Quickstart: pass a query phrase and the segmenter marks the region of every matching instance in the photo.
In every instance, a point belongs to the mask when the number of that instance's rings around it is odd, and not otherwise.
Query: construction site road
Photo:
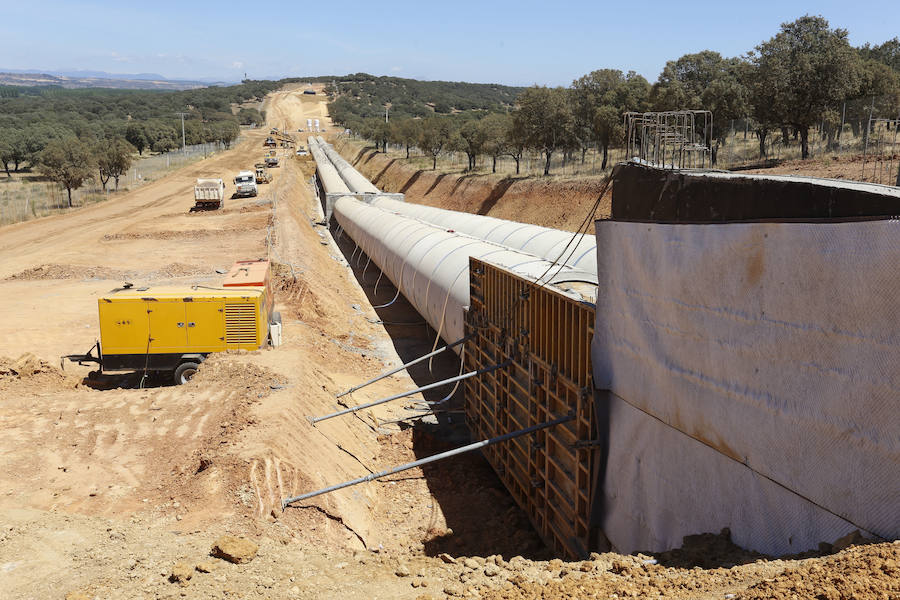
[[[0,588],[3,598],[105,598],[436,598],[452,596],[519,598],[645,595],[685,598],[761,597],[759,589],[787,590],[828,574],[847,582],[868,582],[870,591],[897,574],[898,545],[860,546],[831,557],[792,561],[763,561],[728,544],[724,536],[702,538],[695,552],[651,559],[604,554],[582,563],[552,560],[521,512],[480,457],[470,455],[322,496],[282,512],[280,500],[445,450],[448,443],[422,430],[402,427],[396,422],[416,414],[417,396],[314,426],[306,419],[417,387],[403,371],[337,401],[338,393],[399,363],[397,342],[388,336],[361,287],[318,225],[309,160],[280,149],[281,164],[256,198],[226,199],[224,210],[190,213],[197,177],[230,178],[260,161],[269,126],[295,132],[313,117],[331,131],[324,95],[304,95],[299,85],[278,90],[264,100],[268,127],[245,130],[234,147],[101,203],[0,229]],[[61,370],[59,356],[87,351],[98,338],[97,298],[127,281],[136,285],[217,285],[233,260],[268,256],[275,265],[276,308],[283,316],[285,342],[278,348],[213,355],[188,384],[137,387],[135,377],[84,380],[91,368],[68,364]],[[214,543],[226,534],[250,540],[225,554],[235,562],[209,556]]]

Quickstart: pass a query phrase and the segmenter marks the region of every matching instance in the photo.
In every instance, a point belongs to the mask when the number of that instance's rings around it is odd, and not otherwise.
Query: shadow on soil
[[[129,389],[168,387],[175,385],[171,372],[150,372],[144,377],[142,372],[110,373],[101,373],[93,372],[82,380],[82,384],[96,390]]]
[[[394,165],[397,159],[390,159],[384,167],[375,177],[371,178],[372,183],[377,185],[386,172],[389,170],[392,165]]]
[[[435,178],[428,190],[424,192],[423,197],[428,195],[437,188],[437,186],[449,175],[446,173],[441,173]]]
[[[517,505],[480,452],[472,452],[424,466],[423,472],[430,490],[446,518],[447,530],[431,531],[423,542],[428,555],[447,553],[453,556],[485,556],[499,554],[507,558],[517,555],[535,559],[544,559],[552,557],[531,525],[526,515]],[[380,273],[377,267],[358,251],[353,255],[355,245],[345,233],[338,241],[338,245],[351,266],[358,281],[373,306],[388,305],[375,310],[390,337],[397,354],[404,363],[430,352],[435,345],[435,332],[386,277],[381,277],[376,292],[375,285]],[[423,393],[426,402],[438,402],[450,397],[429,412],[423,411],[423,419],[413,419],[405,425],[413,428],[413,451],[418,459],[470,443],[469,431],[465,424],[463,386],[459,386],[451,396],[453,384]],[[408,373],[418,387],[459,375],[461,362],[451,350],[435,357],[431,369],[427,360],[409,368]]]
[[[490,195],[483,201],[476,214],[483,215],[487,215],[505,194],[510,187],[515,183],[516,179],[510,178],[505,178],[496,183],[496,184],[492,189]]]
[[[703,569],[728,568],[738,565],[752,563],[767,556],[741,548],[732,542],[730,530],[726,527],[719,534],[707,533],[685,536],[681,547],[659,553],[651,553],[661,566],[687,569],[698,567]]]
[[[399,192],[405,194],[418,180],[422,175],[425,172],[421,170],[417,170],[410,177],[404,185],[400,188]]]

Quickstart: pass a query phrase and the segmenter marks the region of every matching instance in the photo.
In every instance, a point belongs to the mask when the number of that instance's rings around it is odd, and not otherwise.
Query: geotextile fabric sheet
[[[900,242],[900,221],[879,220],[854,222],[678,224],[601,221],[596,223],[599,285],[592,356],[595,387],[609,391],[609,450],[604,489],[604,529],[619,550],[660,550],[680,545],[682,536],[730,527],[737,543],[767,553],[799,552],[854,530],[891,539],[900,537]]]

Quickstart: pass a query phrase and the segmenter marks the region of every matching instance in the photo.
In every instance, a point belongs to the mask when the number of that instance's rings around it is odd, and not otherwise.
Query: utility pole
[[[181,116],[182,133],[183,143],[183,154],[186,155],[185,131],[184,122],[184,118],[189,114],[184,112],[178,112],[174,114]]]
[[[385,108],[385,123],[388,123],[389,121],[388,113],[389,109],[388,105],[386,103]]]

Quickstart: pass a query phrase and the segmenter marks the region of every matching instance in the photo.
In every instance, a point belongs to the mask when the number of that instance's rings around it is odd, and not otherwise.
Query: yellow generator
[[[65,357],[81,364],[94,362],[100,364],[100,371],[172,372],[175,383],[183,383],[190,379],[210,353],[233,349],[256,350],[269,341],[270,320],[278,316],[271,313],[272,304],[267,287],[227,287],[216,289],[195,287],[123,288],[117,289],[99,299],[100,339],[86,355],[72,355]]]

